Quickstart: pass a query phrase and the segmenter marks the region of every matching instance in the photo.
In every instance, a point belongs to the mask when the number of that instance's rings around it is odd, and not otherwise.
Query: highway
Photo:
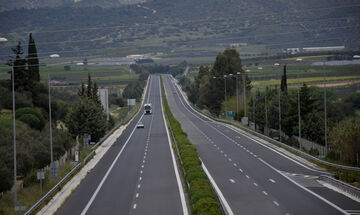
[[[351,199],[320,184],[315,179],[324,172],[316,170],[270,147],[262,141],[238,129],[211,120],[199,114],[189,106],[169,75],[163,75],[164,84],[168,101],[174,115],[180,122],[184,131],[188,134],[189,139],[196,145],[201,159],[212,177],[224,198],[222,200],[229,204],[228,214],[326,214],[360,214],[360,203]]]
[[[175,157],[169,142],[169,135],[166,129],[161,103],[160,80],[158,76],[151,76],[145,98],[145,103],[152,103],[153,114],[149,115],[144,115],[142,109],[129,125],[120,137],[111,147],[104,156],[57,212],[56,214],[64,215],[75,214],[134,214],[165,215],[172,214],[176,215],[180,214],[187,215],[188,211],[186,201],[177,166]],[[136,124],[140,121],[144,123],[144,128],[136,128]]]

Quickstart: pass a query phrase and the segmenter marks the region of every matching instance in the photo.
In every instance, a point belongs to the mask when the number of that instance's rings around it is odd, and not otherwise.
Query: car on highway
[[[144,124],[140,121],[139,123],[138,121],[137,128],[144,128]]]

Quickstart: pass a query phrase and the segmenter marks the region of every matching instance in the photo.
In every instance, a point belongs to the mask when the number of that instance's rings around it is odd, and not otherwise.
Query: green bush
[[[24,114],[19,117],[18,116],[18,120],[19,120],[25,123],[30,126],[30,127],[34,129],[41,130],[41,126],[40,121],[35,115],[31,114]]]
[[[203,198],[196,202],[193,208],[193,213],[199,215],[218,215],[222,214],[222,213],[219,208],[219,203],[215,200],[212,198]]]
[[[21,120],[21,118],[22,116],[27,114],[30,115],[35,116],[37,120],[34,121],[37,121],[38,119],[37,125],[35,125],[35,127],[29,124],[30,127],[38,129],[38,130],[42,130],[44,128],[45,124],[45,120],[43,116],[37,111],[33,108],[29,107],[24,107],[26,108],[20,108],[16,110],[16,116],[19,120],[24,122],[28,124],[28,122]],[[26,118],[25,120],[27,120]]]

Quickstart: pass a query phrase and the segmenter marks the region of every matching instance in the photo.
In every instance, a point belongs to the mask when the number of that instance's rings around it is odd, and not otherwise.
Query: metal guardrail
[[[73,173],[80,167],[82,163],[79,162],[73,169],[58,182],[52,189],[45,194],[42,198],[29,208],[29,210],[24,213],[24,215],[28,215],[35,211],[42,203],[58,189]]]
[[[91,147],[92,151],[86,156],[82,162],[80,162],[66,175],[49,191],[39,200],[28,209],[29,210],[24,213],[24,215],[28,215],[35,211],[41,204],[59,188],[83,163],[85,165],[87,161],[95,152],[96,147],[100,145],[102,143],[117,129],[122,125],[128,123],[141,109],[148,86],[150,76],[149,76],[146,87],[144,88],[141,105],[140,105],[138,110],[134,113],[134,116],[130,117],[127,121],[120,124],[116,126],[111,130],[102,138],[94,145]]]
[[[202,112],[198,108],[193,106],[190,102],[186,102],[191,108],[202,115],[215,121],[222,122],[228,124],[230,124],[236,127],[254,135],[270,142],[274,143],[274,144],[287,149],[290,151],[297,153],[306,158],[324,165],[341,169],[348,170],[356,171],[360,172],[360,168],[358,167],[349,166],[337,164],[322,160],[318,158],[304,152],[300,150],[273,139],[269,137],[255,131],[226,120],[223,120],[215,118]],[[180,90],[176,83],[175,85],[177,89],[177,90],[182,91]],[[185,99],[182,93],[180,93],[182,96],[184,100],[186,100]]]
[[[326,182],[344,191],[349,194],[358,198],[360,198],[360,189],[354,186],[348,184],[339,180],[333,178],[326,175],[320,175],[318,178],[318,179]]]

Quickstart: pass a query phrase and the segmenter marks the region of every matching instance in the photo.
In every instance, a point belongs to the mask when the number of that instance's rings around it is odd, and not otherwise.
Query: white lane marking
[[[143,180],[142,179],[142,177],[139,177],[139,181]]]
[[[138,184],[137,188],[140,188],[141,186],[141,184]]]
[[[220,152],[223,153],[222,149]]]
[[[303,176],[306,178],[307,178],[310,176],[308,175]]]
[[[279,203],[275,201],[272,202],[277,206],[279,206]]]
[[[144,165],[142,165],[141,168],[144,168]]]
[[[225,157],[227,157],[227,154],[224,154]]]
[[[348,214],[347,212],[333,203],[331,202],[319,195],[305,187],[296,182],[292,179],[286,175],[282,173],[274,167],[262,159],[259,159],[259,160],[272,169],[279,174],[287,179],[291,182],[293,183],[302,189],[308,192],[326,203],[339,211],[344,214]]]
[[[211,183],[215,190],[218,195],[219,198],[222,203],[222,204],[228,215],[234,215],[234,214],[228,203],[213,178],[210,174],[203,162],[201,162],[201,165],[204,171],[208,177]]]
[[[136,209],[137,206],[136,202],[133,206],[133,209]]]
[[[140,174],[143,174],[143,171],[141,169]]]
[[[247,179],[251,179],[250,178],[247,174],[246,177]]]
[[[270,178],[269,181],[273,183],[276,183],[275,180],[274,180]]]
[[[90,199],[81,213],[81,215],[85,215],[93,202],[98,194],[103,185],[108,177],[114,166],[117,161],[125,148],[130,140],[136,129],[136,126],[134,126],[134,128],[123,146],[120,151],[117,155],[113,161],[111,165],[102,179],[100,183]],[[140,119],[139,119],[135,125],[139,123],[143,117],[145,115],[141,115]]]
[[[233,160],[230,158],[227,160],[230,162]]]
[[[282,156],[287,159],[292,161],[300,166],[301,166],[309,170],[321,173],[325,173],[327,172],[320,171],[309,167],[301,163],[274,149],[270,147],[265,145],[259,141],[256,140],[248,135],[243,133],[244,131],[241,130],[241,131],[241,135],[248,138],[248,139],[252,140],[262,146]],[[186,110],[193,115],[206,124],[210,127],[211,127],[227,138],[230,139],[227,135],[220,131],[216,128],[215,127],[210,125],[204,120],[188,109],[185,105],[180,97],[179,93],[177,93],[178,96],[180,101]],[[240,130],[241,129],[237,130],[231,126],[226,125],[222,125],[232,130],[237,133],[239,133],[240,131]],[[218,127],[220,127],[220,123],[219,123],[208,117],[204,115],[204,117],[205,117],[215,124]],[[182,96],[184,100],[189,106],[192,110],[198,114],[200,114],[190,106],[188,102],[182,95]],[[177,86],[173,87],[180,91]],[[245,146],[244,149],[246,149]]]
[[[262,191],[264,195],[268,196],[267,195],[269,194],[265,191]]]
[[[256,186],[257,188],[258,184],[254,182],[254,184],[253,182],[254,186]]]
[[[167,134],[169,147],[171,154],[172,158],[173,168],[175,173],[179,191],[181,201],[183,212],[184,215],[188,215],[189,214],[185,197],[184,191],[182,185],[177,167],[177,166],[173,150],[172,149],[171,141],[169,133],[167,124],[165,118],[163,106],[162,95],[161,89],[159,89],[160,91],[160,96],[161,108],[164,124],[166,129],[165,129]],[[159,83],[161,87],[161,85],[160,80],[159,78]],[[166,94],[166,91],[165,92]]]
[[[139,196],[139,193],[136,193],[136,198],[140,197]]]
[[[233,164],[236,168],[237,164],[236,163]]]
[[[243,172],[243,170],[241,169],[238,170],[241,172]]]
[[[235,180],[231,179],[228,180],[232,183],[235,183]]]

